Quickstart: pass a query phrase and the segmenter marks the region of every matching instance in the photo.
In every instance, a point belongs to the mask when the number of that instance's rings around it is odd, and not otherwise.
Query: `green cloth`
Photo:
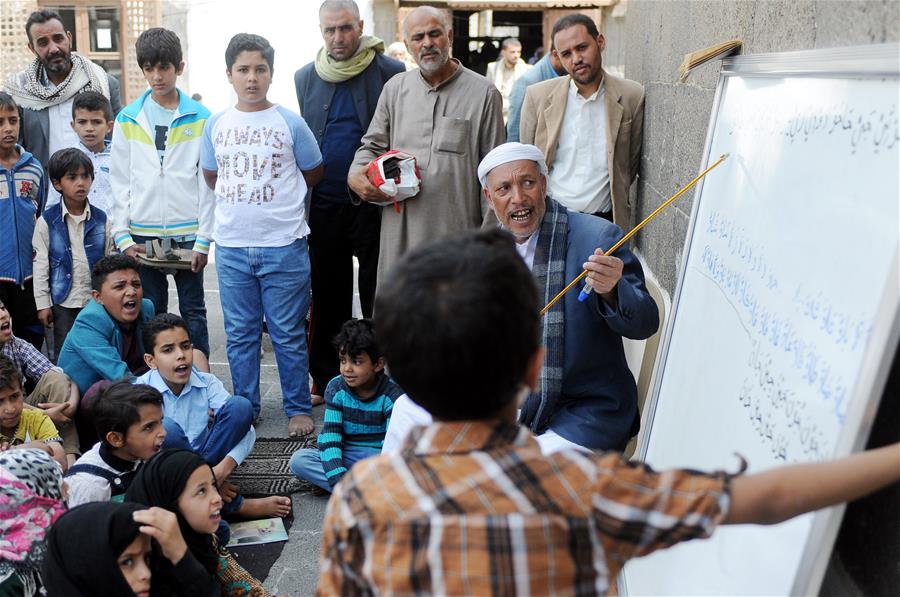
[[[320,78],[329,83],[340,83],[348,80],[362,73],[374,59],[377,54],[384,52],[384,41],[374,36],[361,36],[360,45],[356,53],[346,61],[337,61],[330,57],[324,47],[318,52],[315,62],[315,69]]]

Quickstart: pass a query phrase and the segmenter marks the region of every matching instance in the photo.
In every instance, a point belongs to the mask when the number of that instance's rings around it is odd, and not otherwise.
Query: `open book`
[[[287,541],[288,535],[281,518],[270,518],[257,520],[240,522],[230,524],[231,535],[227,548]]]
[[[681,75],[680,82],[684,82],[687,78],[691,70],[711,60],[728,56],[739,51],[743,42],[740,40],[731,40],[696,51],[686,55],[679,69]]]

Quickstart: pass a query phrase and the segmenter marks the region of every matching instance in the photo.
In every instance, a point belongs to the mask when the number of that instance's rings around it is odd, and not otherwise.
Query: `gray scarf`
[[[44,84],[45,75],[43,66],[39,59],[35,59],[25,70],[10,76],[6,82],[6,90],[21,107],[33,110],[42,110],[65,102],[79,92],[90,90],[99,92],[109,99],[110,93],[107,75],[103,68],[73,51],[70,55],[72,62],[72,67],[66,79],[52,90]]]
[[[539,391],[530,393],[521,408],[519,422],[528,427],[537,435],[546,431],[561,395],[564,360],[564,310],[565,300],[559,300],[544,316],[542,336],[542,344],[546,350]],[[546,212],[540,228],[535,253],[532,272],[543,295],[542,304],[546,304],[566,286],[565,273],[567,246],[568,216],[567,209],[548,197],[546,201]]]

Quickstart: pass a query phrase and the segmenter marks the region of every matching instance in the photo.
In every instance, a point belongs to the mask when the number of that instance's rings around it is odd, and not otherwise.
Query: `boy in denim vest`
[[[91,299],[91,270],[94,264],[112,250],[109,221],[104,211],[90,204],[88,197],[94,177],[92,159],[76,147],[56,151],[51,157],[48,166],[48,174],[53,187],[63,196],[61,201],[46,209],[36,223],[32,243],[34,254],[34,293],[38,318],[45,327],[53,326],[54,346],[59,351],[79,312]]]

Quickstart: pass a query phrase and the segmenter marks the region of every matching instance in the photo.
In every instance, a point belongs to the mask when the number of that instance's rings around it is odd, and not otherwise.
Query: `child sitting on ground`
[[[48,595],[64,595],[68,597],[98,597],[104,595],[148,595],[151,588],[152,574],[160,556],[151,546],[150,536],[140,532],[141,523],[134,520],[134,513],[147,508],[136,504],[113,504],[93,503],[69,511],[60,517],[49,532],[41,577]]]
[[[71,419],[78,407],[80,394],[76,385],[58,368],[53,366],[49,359],[31,344],[13,335],[12,317],[0,300],[0,354],[10,360],[18,369],[33,389],[25,398],[26,409],[39,408],[51,419],[62,440],[68,463],[73,463],[79,452],[79,445],[76,431]],[[27,391],[25,386],[21,386],[22,392]]]
[[[230,395],[221,383],[214,375],[193,369],[194,350],[185,320],[173,314],[160,314],[146,324],[143,329],[144,359],[151,370],[135,381],[151,386],[163,394],[164,424],[167,434],[164,448],[179,448],[192,450],[212,465],[215,476],[227,502],[224,508],[226,513],[235,513],[248,518],[286,516],[290,511],[291,503],[288,497],[278,496],[256,499],[245,499],[236,493],[236,487],[225,483],[231,473],[251,452],[256,436],[255,430],[252,426],[253,410],[249,400],[242,396]]]
[[[51,157],[47,169],[52,186],[62,195],[62,200],[46,209],[36,222],[32,242],[34,254],[34,295],[38,318],[46,329],[52,325],[55,351],[60,349],[79,312],[91,299],[91,268],[112,249],[109,221],[105,212],[87,201],[95,173],[91,159],[79,149],[70,148],[56,151]]]
[[[270,595],[258,580],[245,571],[219,542],[214,534],[219,526],[223,504],[211,466],[200,456],[190,450],[165,450],[149,460],[141,469],[126,494],[126,501],[146,505],[150,509],[135,513],[135,520],[145,525],[141,528],[155,539],[167,561],[162,562],[153,579],[154,594],[165,595],[176,594],[184,581],[183,570],[190,568],[193,572],[189,577],[194,586],[191,595],[249,595],[255,597],[265,597]]]
[[[41,409],[24,408],[22,373],[13,361],[0,354],[0,452],[12,449],[34,448],[45,451],[59,463],[64,471],[67,463],[62,444],[62,439],[52,421]]]
[[[163,424],[163,398],[157,390],[147,385],[132,384],[125,379],[112,384],[100,392],[92,410],[92,418],[100,441],[78,459],[65,476],[68,486],[68,504],[70,508],[90,502],[114,500],[121,501],[136,471],[143,462],[161,450],[166,436],[166,430]]]
[[[292,456],[290,464],[293,473],[330,493],[346,472],[358,461],[380,453],[394,402],[404,392],[384,371],[384,360],[378,348],[372,321],[368,319],[346,321],[333,341],[340,357],[340,375],[330,381],[325,392],[326,407],[322,432],[318,437],[318,447],[313,449],[300,449]]]

